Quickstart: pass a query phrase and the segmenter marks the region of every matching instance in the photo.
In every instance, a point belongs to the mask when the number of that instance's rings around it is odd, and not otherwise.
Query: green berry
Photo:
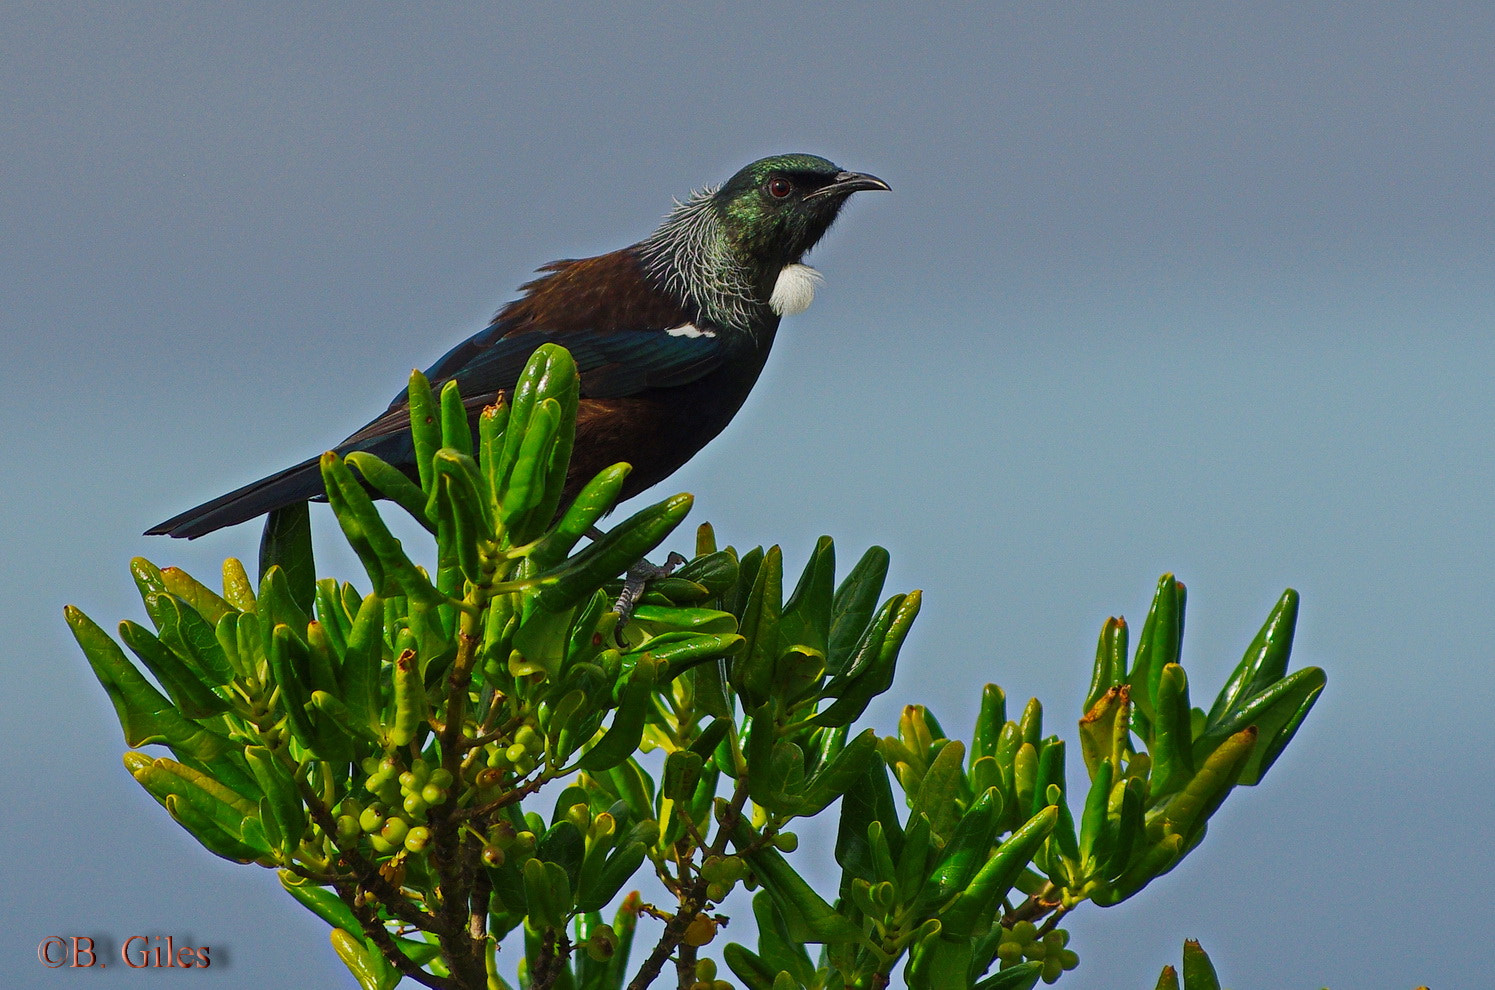
[[[405,848],[412,853],[421,853],[429,843],[431,838],[430,830],[424,826],[416,826],[408,831],[404,841]]]
[[[402,844],[409,831],[409,825],[403,818],[393,817],[388,819],[379,834],[392,845]]]

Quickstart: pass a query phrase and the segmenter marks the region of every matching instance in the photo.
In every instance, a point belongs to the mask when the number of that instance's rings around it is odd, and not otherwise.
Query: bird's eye
[[[769,180],[765,186],[766,190],[770,196],[776,199],[783,199],[789,196],[793,189],[793,187],[789,180],[781,177],[776,177]]]

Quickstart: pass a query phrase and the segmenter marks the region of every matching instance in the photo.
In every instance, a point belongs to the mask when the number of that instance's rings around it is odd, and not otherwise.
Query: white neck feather
[[[781,316],[791,316],[804,312],[813,301],[817,288],[823,281],[823,277],[819,272],[807,265],[795,263],[786,265],[778,275],[769,302],[772,311]]]

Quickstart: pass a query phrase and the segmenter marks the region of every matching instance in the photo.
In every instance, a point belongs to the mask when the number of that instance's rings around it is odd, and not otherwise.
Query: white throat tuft
[[[819,272],[807,265],[795,263],[786,265],[778,275],[768,304],[773,312],[781,316],[792,316],[804,312],[813,301],[817,288],[823,281],[823,277]]]

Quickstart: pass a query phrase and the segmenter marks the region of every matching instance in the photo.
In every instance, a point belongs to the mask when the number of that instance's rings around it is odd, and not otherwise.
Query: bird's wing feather
[[[611,332],[573,331],[562,334],[541,330],[489,335],[503,326],[498,323],[453,349],[426,372],[434,386],[455,378],[465,395],[492,394],[512,388],[533,351],[544,343],[558,343],[569,350],[580,371],[582,396],[594,398],[616,398],[634,395],[651,388],[674,387],[690,383],[719,367],[725,356],[720,338],[713,332],[699,330],[689,325]]]

